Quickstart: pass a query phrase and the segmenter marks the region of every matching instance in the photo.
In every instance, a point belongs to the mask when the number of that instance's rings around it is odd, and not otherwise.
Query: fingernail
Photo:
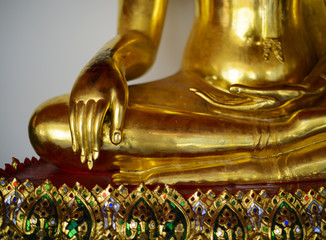
[[[72,147],[73,152],[76,152],[77,151],[77,147],[76,144],[73,144]]]
[[[99,152],[97,151],[93,151],[93,159],[96,160],[97,160],[99,156]]]
[[[94,161],[90,160],[88,162],[88,169],[91,170],[92,170],[93,166],[93,162]]]
[[[229,90],[230,92],[239,93],[240,93],[240,88],[238,87],[230,87]]]
[[[81,155],[81,159],[80,157],[82,163],[84,164],[86,159],[85,156],[86,155]]]
[[[113,143],[116,144],[120,143],[121,141],[121,133],[117,131],[116,131],[113,136]]]

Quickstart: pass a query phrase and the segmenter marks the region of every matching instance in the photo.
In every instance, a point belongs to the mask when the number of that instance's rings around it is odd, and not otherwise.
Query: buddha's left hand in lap
[[[298,84],[290,84],[279,86],[251,87],[239,84],[232,85],[229,89],[231,93],[235,93],[255,99],[255,98],[262,101],[265,100],[265,104],[261,104],[261,108],[265,108],[274,107],[281,105],[287,104],[289,101],[294,102],[300,106],[306,102],[310,102],[310,98],[312,101],[321,96],[325,92],[326,86],[326,57],[322,58],[310,73],[310,74],[306,76],[302,83]]]

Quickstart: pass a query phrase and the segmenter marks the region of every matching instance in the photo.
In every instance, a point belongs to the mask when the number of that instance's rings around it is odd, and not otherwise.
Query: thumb
[[[110,134],[111,142],[116,145],[118,145],[122,140],[122,131],[124,118],[125,112],[125,106],[121,102],[116,99],[114,99],[112,103],[111,114],[111,125]]]

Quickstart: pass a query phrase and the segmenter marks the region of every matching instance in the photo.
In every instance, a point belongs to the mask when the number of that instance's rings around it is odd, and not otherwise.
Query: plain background
[[[22,1],[0,0],[0,85],[0,168],[3,168],[5,163],[11,163],[11,158],[15,157],[22,161],[27,157],[37,156],[30,144],[27,129],[29,118],[37,106],[48,99],[62,94],[69,93],[79,72],[83,67],[104,43],[114,37],[116,33],[118,0],[99,0],[95,1],[77,0],[60,0],[52,1],[36,0]],[[192,0],[174,0],[169,3],[162,39],[157,59],[151,70],[138,81],[146,81],[155,80],[172,74],[179,70],[183,51],[192,25],[194,12]]]

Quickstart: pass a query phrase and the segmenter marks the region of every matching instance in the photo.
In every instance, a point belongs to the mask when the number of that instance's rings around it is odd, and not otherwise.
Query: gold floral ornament
[[[260,239],[265,239],[267,234],[267,228],[268,230],[266,223],[264,219],[266,220],[266,207],[270,200],[265,190],[260,191],[259,195],[255,191],[251,190],[246,194],[240,192],[236,194],[237,199],[242,201],[242,203],[250,221],[249,225],[247,227],[251,235],[257,239],[262,238]]]
[[[100,207],[96,199],[86,188],[82,186],[77,182],[73,188],[69,188],[67,185],[63,185],[59,190],[62,196],[63,196],[63,200],[66,205],[65,212],[68,212],[68,216],[63,223],[63,227],[62,230],[66,238],[69,239],[75,238],[76,239],[93,239],[103,227],[103,218],[100,209]]]
[[[0,195],[0,228],[4,225],[5,215],[5,211],[3,199],[1,192]]]
[[[63,208],[64,204],[62,200],[62,196],[58,192],[57,188],[47,179],[43,184],[34,189],[34,188],[28,181],[26,184],[26,191],[31,190],[27,198],[21,198],[22,204],[18,213],[18,217],[22,220],[17,222],[18,227],[23,230],[26,239],[47,239],[56,238],[60,236],[61,232],[61,225],[62,221],[61,208]]]
[[[125,198],[127,198],[129,194],[128,189],[122,185],[116,189],[109,184],[106,189],[103,189],[97,185],[93,188],[92,193],[96,198],[100,206],[103,219],[103,232],[99,235],[99,239],[122,239],[117,232],[117,221],[119,210],[121,209],[124,202]]]
[[[149,189],[147,189],[144,185],[140,185],[137,189],[132,192],[126,199],[119,212],[118,217],[118,221],[117,228],[118,232],[122,233],[127,239],[147,238],[152,239],[157,239],[159,236],[159,217],[158,212],[154,211],[154,207],[159,205],[158,200]]]
[[[198,233],[202,231],[203,229],[203,225],[209,208],[215,199],[215,195],[212,190],[208,191],[205,195],[199,188],[194,194],[190,196],[189,201],[192,207],[192,209],[195,214],[195,229]]]
[[[250,227],[249,223],[249,219],[244,209],[239,201],[235,197],[228,193],[228,191],[224,191],[221,195],[217,197],[208,210],[208,215],[205,221],[204,228],[204,232],[209,239],[245,239],[249,237],[249,233],[248,232]]]
[[[195,227],[195,216],[191,208],[191,205],[175,190],[167,185],[166,184],[164,188],[158,187],[154,190],[154,194],[158,199],[160,204],[163,208],[161,211],[159,208],[160,218],[160,235],[166,239],[172,239],[170,238],[179,239],[189,239],[192,234],[192,231]]]
[[[326,191],[324,187],[321,187],[318,192],[312,189],[307,193],[305,193],[299,189],[296,193],[296,197],[298,198],[298,202],[302,203],[306,213],[302,213],[302,216],[305,220],[307,215],[309,220],[310,221],[305,221],[305,226],[307,229],[307,235],[313,239],[317,239],[320,235],[326,239]]]

